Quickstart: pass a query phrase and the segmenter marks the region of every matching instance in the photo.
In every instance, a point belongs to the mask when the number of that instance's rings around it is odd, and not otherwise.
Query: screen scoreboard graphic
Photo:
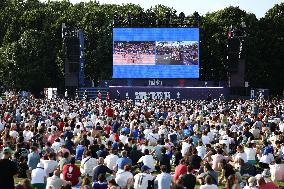
[[[199,78],[199,28],[113,28],[113,78]]]

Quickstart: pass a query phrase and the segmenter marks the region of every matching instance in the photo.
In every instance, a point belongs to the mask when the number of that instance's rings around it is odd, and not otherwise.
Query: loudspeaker
[[[65,87],[78,87],[79,78],[80,62],[80,46],[79,37],[75,36],[66,36],[64,39],[64,44],[63,42],[64,48],[64,53],[65,57],[64,61],[65,67]]]

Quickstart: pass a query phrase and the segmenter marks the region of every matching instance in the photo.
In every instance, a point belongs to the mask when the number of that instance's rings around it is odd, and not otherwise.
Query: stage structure
[[[67,26],[63,22],[62,27],[63,49],[64,68],[65,90],[66,88],[69,92],[73,91],[73,92],[79,87],[84,87],[84,35],[83,31],[73,27]]]
[[[111,99],[130,99],[136,102],[146,99],[174,99],[178,100],[199,99],[218,99],[222,93],[225,97],[228,93],[227,82],[200,81],[199,78],[199,45],[199,28],[194,27],[168,28],[128,28],[113,28],[113,76],[111,81],[105,81],[99,82],[98,88],[79,88],[79,97],[83,97],[93,99],[98,97],[98,93],[102,94],[102,98],[106,97],[106,91],[110,92]]]

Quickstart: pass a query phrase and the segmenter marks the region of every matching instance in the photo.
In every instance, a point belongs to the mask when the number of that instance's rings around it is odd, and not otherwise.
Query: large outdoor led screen
[[[199,28],[113,28],[113,78],[199,78]]]

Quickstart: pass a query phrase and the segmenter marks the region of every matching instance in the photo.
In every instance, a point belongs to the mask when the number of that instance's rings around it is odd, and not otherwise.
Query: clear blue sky
[[[183,12],[187,15],[197,11],[201,14],[206,14],[204,13],[216,11],[222,9],[231,5],[234,6],[238,6],[242,9],[255,14],[259,18],[264,16],[266,11],[273,7],[275,4],[279,3],[284,2],[284,0],[97,0],[101,3],[114,4],[120,4],[127,3],[140,4],[140,6],[146,9],[158,4],[162,4],[167,6],[172,7],[179,12]],[[73,3],[77,3],[82,1],[87,2],[91,0],[69,0]]]

